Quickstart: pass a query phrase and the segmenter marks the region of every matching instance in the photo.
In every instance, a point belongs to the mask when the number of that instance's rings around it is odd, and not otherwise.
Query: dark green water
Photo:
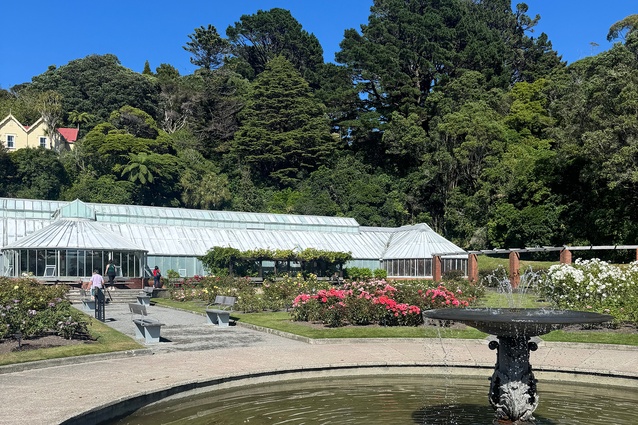
[[[165,401],[148,406],[128,417],[113,423],[119,425],[129,424],[150,425],[164,424],[267,425],[283,424],[290,425],[348,424],[375,425],[400,424],[457,425],[492,425],[493,411],[487,400],[489,382],[485,379],[456,377],[451,378],[408,375],[392,375],[388,376],[332,378],[282,382],[211,391]],[[638,388],[605,387],[597,388],[592,385],[539,382],[539,406],[535,413],[537,425],[559,424],[564,425],[638,425]]]

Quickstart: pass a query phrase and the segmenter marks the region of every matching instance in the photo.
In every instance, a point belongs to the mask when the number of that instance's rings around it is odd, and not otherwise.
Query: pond
[[[376,375],[288,381],[245,386],[222,390],[218,389],[185,393],[145,407],[125,418],[109,423],[113,425],[200,424],[235,425],[244,424],[257,425],[300,424],[313,425],[328,424],[385,425],[389,424],[468,425],[484,425],[493,423],[494,413],[487,400],[489,384],[485,378],[455,376],[451,377],[408,375]],[[539,387],[539,406],[535,413],[537,425],[559,424],[564,425],[635,425],[638,412],[638,388],[603,386],[579,383],[543,382]]]

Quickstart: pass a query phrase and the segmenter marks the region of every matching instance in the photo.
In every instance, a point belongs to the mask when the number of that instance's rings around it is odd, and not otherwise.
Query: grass
[[[495,257],[484,255],[479,255],[477,258],[479,270],[492,270],[501,267],[509,272],[509,258],[505,257]],[[521,274],[531,266],[534,271],[538,270],[549,269],[550,266],[559,264],[558,257],[557,253],[557,261],[539,261],[521,260],[519,261]]]
[[[144,346],[138,343],[131,338],[117,331],[102,323],[94,318],[90,318],[90,323],[89,330],[92,337],[95,341],[90,343],[46,348],[7,353],[0,355],[0,365],[14,364],[35,361],[95,354],[123,351],[144,348]]]
[[[600,331],[595,332],[581,331],[570,332],[561,330],[556,330],[541,337],[544,341],[553,342],[569,342],[595,344],[612,344],[623,345],[638,346],[638,334],[628,334]]]
[[[477,307],[504,308],[535,308],[550,307],[550,303],[540,299],[536,294],[531,292],[525,293],[518,293],[506,294],[488,289],[483,298],[479,300]]]

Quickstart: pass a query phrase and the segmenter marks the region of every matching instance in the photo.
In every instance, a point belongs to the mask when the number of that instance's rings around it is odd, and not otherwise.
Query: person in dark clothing
[[[108,278],[108,283],[111,287],[111,289],[114,285],[116,273],[116,269],[115,265],[112,260],[109,260],[109,261],[105,269],[106,270],[106,274]]]
[[[161,286],[161,280],[160,282],[161,277],[161,273],[158,266],[155,266],[153,271],[154,287],[156,288],[160,288]]]

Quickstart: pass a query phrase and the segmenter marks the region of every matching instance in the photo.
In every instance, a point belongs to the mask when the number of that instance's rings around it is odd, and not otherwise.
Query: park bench
[[[150,306],[150,300],[151,296],[144,290],[138,293],[137,298],[137,303],[140,305],[146,306]]]
[[[80,291],[81,300],[83,305],[83,310],[87,312],[91,312],[95,310],[95,301],[94,297],[91,296],[91,292],[92,291],[81,288]]]
[[[156,343],[160,341],[160,332],[162,324],[157,319],[148,318],[148,313],[145,305],[133,303],[129,303],[129,308],[132,315],[139,315],[139,318],[134,318],[132,322],[136,325],[135,332],[137,339],[144,339],[146,343]]]
[[[230,318],[230,314],[234,305],[236,301],[236,297],[224,296],[217,295],[214,302],[210,307],[220,307],[218,308],[206,308],[207,322],[209,323],[218,325],[220,327],[225,327],[229,326]]]

